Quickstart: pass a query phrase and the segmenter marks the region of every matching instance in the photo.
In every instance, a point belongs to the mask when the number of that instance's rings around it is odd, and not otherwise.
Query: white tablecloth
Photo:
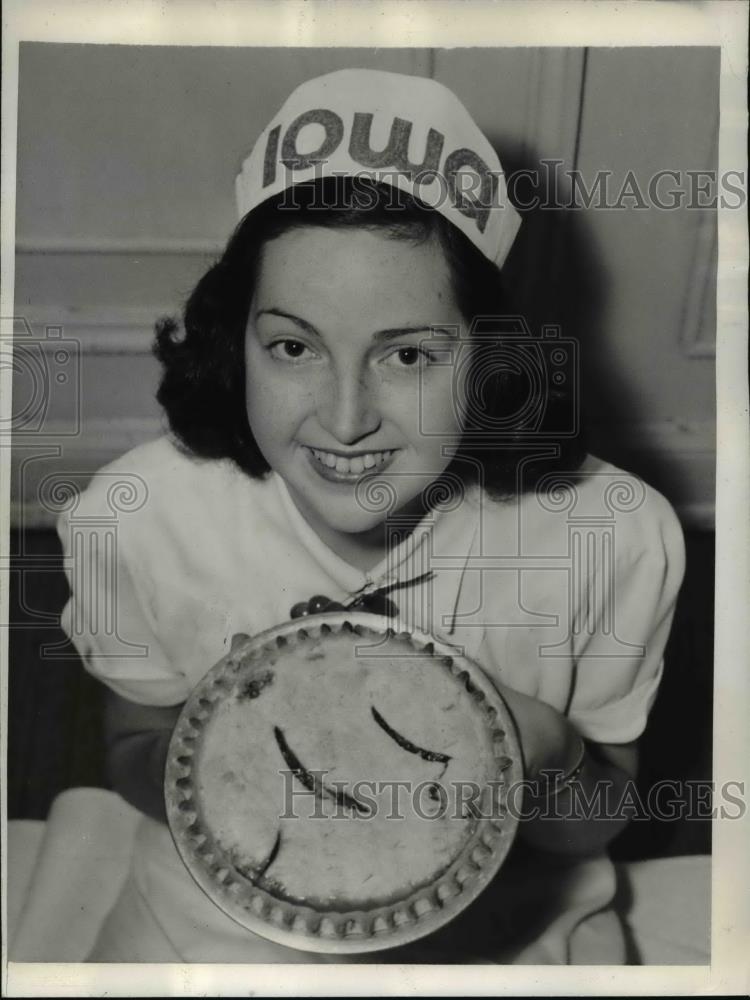
[[[55,800],[47,822],[23,820],[9,821],[7,844],[9,960],[19,962],[84,962],[103,920],[115,902],[128,870],[138,813],[116,795],[101,789],[80,788],[66,791]],[[644,861],[619,866],[623,915],[642,964],[707,965],[710,961],[710,856],[691,856]]]

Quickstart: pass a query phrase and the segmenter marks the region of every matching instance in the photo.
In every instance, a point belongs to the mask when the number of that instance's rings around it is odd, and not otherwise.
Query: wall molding
[[[553,155],[555,159],[562,160],[561,171],[575,169],[586,53],[584,48],[549,49],[537,47],[529,59],[526,84],[526,125],[523,139],[525,155],[530,159]],[[564,173],[559,179],[560,184],[570,183]],[[567,195],[570,191],[564,190],[560,194]]]
[[[82,465],[86,465],[85,458],[90,454],[111,454],[111,460],[123,454],[136,445],[158,437],[165,432],[166,426],[165,420],[158,416],[153,417],[133,417],[113,419],[97,419],[87,421],[79,433],[71,433],[71,426],[62,421],[51,422],[44,431],[44,448],[48,447],[50,443],[59,445],[66,458],[70,456],[72,460],[82,460]],[[13,445],[20,450],[26,448],[32,452],[36,446],[33,439],[26,440],[16,439],[19,443]]]
[[[703,211],[697,223],[691,265],[688,272],[678,339],[684,356],[690,359],[713,359],[716,355],[716,334],[717,304],[716,300],[718,252],[717,217],[715,212]]]
[[[54,237],[32,236],[17,238],[15,249],[17,254],[30,255],[114,255],[143,256],[161,255],[168,256],[215,256],[223,251],[225,243],[216,239],[175,237],[171,238],[145,236],[108,238],[84,236]]]
[[[32,345],[46,353],[59,349],[61,340],[72,341],[78,345],[81,353],[88,356],[111,355],[150,355],[156,320],[160,317],[180,314],[178,306],[127,308],[115,305],[111,310],[95,309],[42,308],[35,307],[26,314],[13,317],[14,342],[20,347]]]
[[[570,174],[577,166],[581,108],[586,61],[586,50],[582,48],[555,49],[537,48],[531,50],[527,62],[525,85],[524,124],[522,139],[522,156],[529,169],[540,171],[540,177],[545,177],[540,161],[548,159],[560,162],[553,168],[549,168],[549,188],[539,190],[542,197],[551,199],[553,204],[567,204],[571,196]],[[540,260],[545,262],[546,280],[551,288],[558,288],[564,257],[567,216],[562,212],[546,213],[544,226],[531,216],[533,238],[526,238],[523,265],[519,270],[523,298],[533,298]]]

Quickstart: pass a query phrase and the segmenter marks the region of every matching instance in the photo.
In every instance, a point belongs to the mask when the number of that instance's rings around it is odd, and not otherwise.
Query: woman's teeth
[[[393,455],[392,450],[367,453],[350,458],[345,457],[317,449],[310,449],[316,460],[339,473],[344,474],[360,474],[366,470],[377,468]]]

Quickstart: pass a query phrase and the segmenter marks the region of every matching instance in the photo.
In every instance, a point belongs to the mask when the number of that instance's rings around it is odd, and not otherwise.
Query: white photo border
[[[7,0],[3,7],[2,180],[2,318],[13,315],[18,54],[21,41],[112,43],[145,45],[438,47],[493,46],[722,46],[719,170],[743,170],[747,179],[747,4],[734,2],[605,2],[601,0],[508,0],[502,3],[480,0],[389,0],[385,2],[269,0],[107,0]],[[750,823],[745,819],[713,823],[712,965],[707,967],[378,966],[354,966],[101,965],[7,964],[7,935],[2,952],[2,992],[9,996],[119,996],[354,995],[372,991],[384,995],[670,995],[745,994],[749,971],[750,900],[742,895],[750,880]],[[745,210],[719,209],[719,256],[717,306],[717,425],[715,710],[714,779],[747,779],[750,743],[747,707],[750,703],[749,581],[750,437],[748,432],[747,311],[748,230]],[[0,568],[8,554],[9,497],[4,484],[0,496]],[[1,630],[2,721],[7,719],[7,628]],[[10,410],[11,370],[0,370],[1,416]],[[8,575],[0,572],[0,622],[8,621]],[[10,449],[0,447],[0,483],[9,484]],[[7,726],[2,724],[1,773],[5,775]],[[3,796],[1,828],[5,844],[7,809]],[[5,883],[7,859],[2,855],[2,878]]]

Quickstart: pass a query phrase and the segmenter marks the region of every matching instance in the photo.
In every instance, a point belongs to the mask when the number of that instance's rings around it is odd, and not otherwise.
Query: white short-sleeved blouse
[[[278,475],[252,480],[231,462],[191,458],[165,437],[137,448],[101,470],[58,524],[71,591],[61,622],[91,672],[127,700],[162,707],[182,703],[207,670],[225,654],[235,632],[256,633],[288,619],[292,605],[319,593],[341,602],[357,591],[393,583],[408,584],[392,592],[402,624],[428,630],[475,658],[492,678],[545,701],[567,715],[585,738],[603,743],[635,741],[642,731],[660,679],[663,653],[685,564],[681,529],[667,501],[636,478],[590,456],[576,475],[551,477],[540,491],[498,503],[474,487],[432,513],[372,571],[365,573],[341,560],[309,529]],[[164,934],[163,961],[301,961],[307,956],[264,942],[233,924],[193,884],[162,825],[144,817],[129,887],[111,921],[102,956],[114,960],[159,960],[156,927]],[[579,862],[544,859],[530,875],[527,857],[505,874],[504,916],[515,893],[523,893],[527,910],[534,882],[549,912],[536,908],[531,936],[515,935],[518,944],[509,950],[499,929],[484,961],[571,961],[571,936],[587,916],[605,909],[614,891],[612,867],[605,857]]]

